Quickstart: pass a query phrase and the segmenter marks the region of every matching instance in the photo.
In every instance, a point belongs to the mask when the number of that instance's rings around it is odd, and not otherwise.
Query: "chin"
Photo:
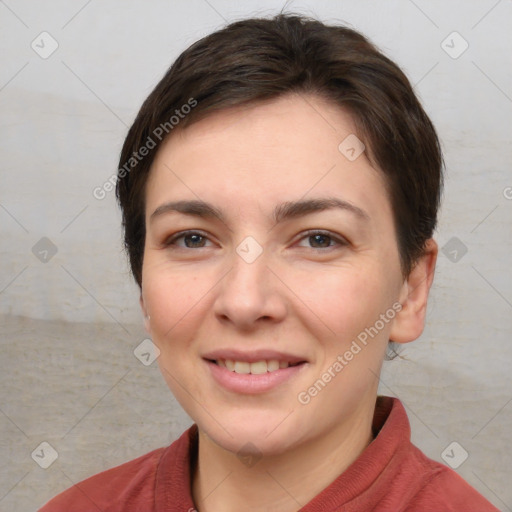
[[[228,451],[238,455],[253,451],[258,455],[272,456],[281,454],[289,449],[291,445],[296,443],[299,439],[294,439],[298,434],[298,428],[290,423],[285,425],[287,412],[278,414],[268,411],[243,411],[239,409],[233,414],[222,414],[223,421],[220,426],[210,418],[204,418],[206,422],[196,421],[199,427],[215,444]]]

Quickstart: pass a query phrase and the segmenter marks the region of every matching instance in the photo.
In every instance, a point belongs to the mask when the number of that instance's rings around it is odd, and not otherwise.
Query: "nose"
[[[230,323],[238,329],[248,331],[258,328],[264,323],[277,323],[283,320],[286,314],[286,303],[282,283],[268,265],[269,259],[264,251],[253,261],[244,258],[243,253],[233,252],[230,269],[220,283],[214,306],[215,315],[222,323]]]

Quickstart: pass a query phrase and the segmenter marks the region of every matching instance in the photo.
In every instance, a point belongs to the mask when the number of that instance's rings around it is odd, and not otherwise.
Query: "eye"
[[[318,249],[330,249],[335,247],[336,245],[341,246],[347,246],[349,242],[342,237],[338,236],[326,231],[314,230],[309,230],[299,241],[307,240],[310,244],[309,248]]]
[[[311,230],[306,232],[298,242],[302,242],[305,240],[311,244],[308,248],[315,249],[334,249],[337,244],[340,248],[349,244],[343,237],[334,235],[331,232],[318,230]],[[176,234],[166,239],[163,245],[166,247],[173,246],[184,249],[198,249],[207,247],[206,243],[209,239],[206,234],[198,231],[184,231]],[[185,243],[176,243],[181,240]]]
[[[164,246],[177,246],[181,248],[201,248],[205,247],[205,243],[208,239],[206,235],[200,232],[196,231],[185,231],[172,236],[164,241]],[[185,245],[177,244],[176,241],[183,239]]]

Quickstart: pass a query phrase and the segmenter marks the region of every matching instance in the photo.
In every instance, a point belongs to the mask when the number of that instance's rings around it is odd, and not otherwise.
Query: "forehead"
[[[224,208],[238,208],[238,214],[279,203],[283,201],[322,195],[336,196],[355,204],[362,203],[379,215],[391,213],[382,172],[372,167],[364,152],[357,156],[362,147],[358,146],[355,123],[348,112],[319,97],[294,94],[269,101],[229,109],[217,112],[174,133],[160,147],[152,166],[146,192],[148,210],[153,207],[152,211],[164,201],[184,198],[209,200]]]

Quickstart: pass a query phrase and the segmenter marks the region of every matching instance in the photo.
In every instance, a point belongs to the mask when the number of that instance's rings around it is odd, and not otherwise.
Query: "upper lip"
[[[228,360],[252,363],[262,361],[276,360],[280,362],[287,362],[293,364],[302,362],[306,362],[306,358],[273,350],[260,349],[262,350],[243,351],[234,349],[220,349],[203,354],[202,358],[210,360]]]

